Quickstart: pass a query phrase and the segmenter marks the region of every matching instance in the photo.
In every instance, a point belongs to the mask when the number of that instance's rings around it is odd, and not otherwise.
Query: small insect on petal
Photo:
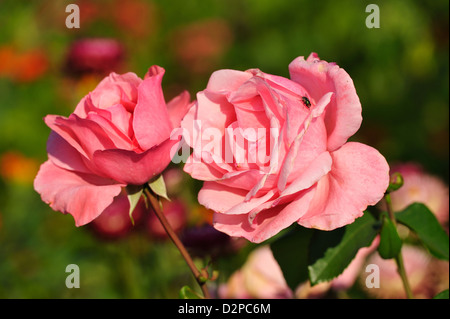
[[[307,107],[310,108],[311,106],[311,104],[309,100],[306,96],[303,96],[302,99],[303,104]]]

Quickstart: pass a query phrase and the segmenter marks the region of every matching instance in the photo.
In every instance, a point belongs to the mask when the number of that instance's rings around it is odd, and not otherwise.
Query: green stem
[[[409,283],[404,265],[403,257],[401,251],[400,251],[398,255],[395,258],[395,259],[397,266],[397,270],[400,276],[408,299],[413,299],[414,297]],[[391,198],[389,193],[387,193],[384,198],[386,203],[387,210],[389,217],[393,224],[397,227],[395,216],[393,211],[392,206]]]
[[[205,273],[198,270],[193,261],[187,250],[173,229],[162,211],[159,201],[153,193],[146,187],[144,191],[151,204],[156,215],[160,221],[162,225],[173,242],[182,255],[193,274],[202,291],[205,298],[210,300],[210,296],[208,288],[207,289],[205,278],[206,278]]]

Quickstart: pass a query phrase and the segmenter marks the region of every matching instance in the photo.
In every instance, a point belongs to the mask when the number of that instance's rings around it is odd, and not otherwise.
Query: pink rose
[[[48,160],[41,167],[35,179],[34,186],[37,192],[41,194],[42,200],[49,204],[55,210],[70,214],[74,217],[77,227],[88,223],[100,215],[121,192],[122,188],[128,185],[142,185],[161,173],[171,161],[170,150],[180,142],[170,138],[172,130],[180,125],[181,120],[190,106],[188,92],[183,92],[166,105],[161,86],[161,82],[165,71],[160,66],[152,66],[142,81],[134,72],[121,75],[113,73],[100,82],[96,89],[81,100],[74,112],[68,118],[54,115],[45,116],[45,122],[52,130],[47,144]]]
[[[376,204],[383,196],[389,182],[389,167],[385,159],[377,150],[364,144],[346,141],[359,129],[362,121],[361,105],[350,76],[335,64],[323,61],[313,52],[306,61],[302,56],[296,59],[289,65],[290,79],[264,73],[257,69],[244,71],[222,70],[213,73],[205,90],[198,93],[196,103],[186,116],[182,124],[187,142],[194,150],[183,169],[194,178],[205,181],[197,199],[201,204],[215,211],[214,224],[216,228],[232,236],[244,237],[253,242],[262,242],[295,222],[306,227],[330,230],[349,224],[362,215],[367,206]]]
[[[281,269],[274,257],[269,245],[265,245],[257,248],[250,253],[245,263],[241,268],[231,275],[228,282],[219,287],[219,298],[232,298],[249,299],[253,298],[266,299],[287,299],[293,297],[293,293],[286,282]]]

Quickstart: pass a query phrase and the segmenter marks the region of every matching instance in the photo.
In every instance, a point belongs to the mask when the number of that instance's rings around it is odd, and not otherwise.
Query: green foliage
[[[183,286],[180,290],[179,294],[179,298],[182,299],[204,299],[193,290],[188,286]]]
[[[433,299],[449,299],[449,289],[447,289],[437,294]]]
[[[271,248],[275,257],[281,268],[289,286],[294,290],[302,282],[309,279],[312,285],[322,282],[331,280],[341,274],[353,259],[360,248],[369,246],[374,239],[377,233],[377,220],[367,211],[363,216],[359,218],[353,223],[347,226],[331,231],[323,231],[308,229],[301,227],[295,228],[292,232],[287,234],[271,244]]]
[[[404,210],[396,214],[396,219],[401,223],[409,227],[413,231],[415,232],[425,247],[429,250],[431,254],[440,259],[449,260],[449,237],[438,221],[435,216],[424,204],[418,203],[413,203]]]
[[[283,236],[271,244],[271,249],[275,258],[282,269],[284,277],[289,287],[294,291],[300,283],[308,279],[308,270],[307,272],[308,260],[309,246],[314,230],[298,226],[293,230]]]
[[[336,277],[341,274],[353,259],[360,248],[370,246],[377,233],[376,224],[376,219],[367,211],[363,216],[355,220],[355,222],[342,228],[329,232],[317,231],[311,242],[310,252],[310,264],[308,267],[310,281],[313,285],[324,281],[328,281]]]

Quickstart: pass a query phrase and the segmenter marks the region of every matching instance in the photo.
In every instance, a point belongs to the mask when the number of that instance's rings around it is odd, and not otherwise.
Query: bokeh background
[[[0,298],[177,298],[179,289],[186,284],[194,285],[191,274],[171,243],[163,236],[152,218],[143,212],[134,228],[120,213],[99,224],[75,228],[72,216],[52,211],[33,189],[33,180],[41,163],[46,160],[46,142],[49,132],[42,119],[47,114],[69,115],[80,99],[111,71],[121,73],[131,71],[142,77],[151,65],[158,64],[166,69],[163,86],[167,101],[185,88],[193,95],[205,87],[211,72],[223,68],[242,69],[259,68],[265,72],[288,77],[288,64],[295,58],[317,52],[322,59],[335,62],[349,73],[354,82],[363,107],[363,121],[361,129],[352,139],[374,146],[393,164],[400,162],[415,162],[447,184],[449,175],[449,50],[449,4],[447,0],[426,1],[400,0],[383,1],[219,0],[164,0],[58,1],[0,0]],[[196,204],[196,192],[200,186],[183,173],[179,167],[174,166],[166,172],[169,191],[177,204],[168,209],[179,223],[180,234],[198,258],[199,266],[208,263],[220,272],[217,285],[242,265],[253,246],[215,232],[208,226],[212,214]],[[66,28],[66,5],[76,2],[80,9],[80,29]],[[68,264],[77,264],[80,269],[80,289],[68,289],[65,284]],[[366,5],[376,3],[380,9],[380,28],[366,28]],[[360,293],[349,291],[348,296],[367,297]]]

